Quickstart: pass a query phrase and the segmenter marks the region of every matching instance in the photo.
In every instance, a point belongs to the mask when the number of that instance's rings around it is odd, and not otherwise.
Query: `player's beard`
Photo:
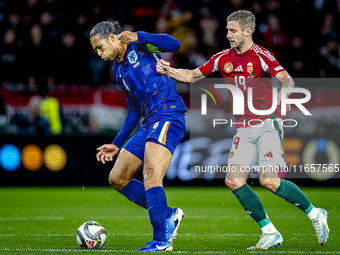
[[[245,44],[245,38],[243,38],[236,47],[234,47],[235,50],[240,51],[241,51]]]

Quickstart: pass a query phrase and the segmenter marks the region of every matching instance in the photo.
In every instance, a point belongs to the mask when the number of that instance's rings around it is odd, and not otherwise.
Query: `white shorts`
[[[233,164],[237,164],[245,166],[261,166],[270,164],[282,166],[286,166],[284,155],[282,148],[283,132],[283,128],[281,124],[282,119],[273,120],[269,119],[261,123],[252,127],[238,128],[235,136],[234,137],[232,147],[229,154],[228,165]]]

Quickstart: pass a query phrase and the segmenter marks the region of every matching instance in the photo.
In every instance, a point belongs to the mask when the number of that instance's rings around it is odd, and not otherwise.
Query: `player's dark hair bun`
[[[113,24],[115,29],[115,33],[113,33],[117,35],[121,27],[120,26],[118,21],[114,21]]]
[[[110,22],[104,21],[95,25],[92,29],[90,33],[90,37],[97,36],[95,35],[99,34],[101,38],[106,38],[112,33],[116,35],[118,35],[119,29],[120,31],[120,26],[118,22],[119,21]]]

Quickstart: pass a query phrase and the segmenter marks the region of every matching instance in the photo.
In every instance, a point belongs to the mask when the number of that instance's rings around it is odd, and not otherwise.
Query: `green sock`
[[[283,198],[290,203],[296,206],[306,213],[308,214],[311,210],[313,207],[311,203],[308,199],[302,192],[299,188],[298,186],[291,182],[286,180],[281,180],[281,184],[280,185],[274,193],[275,194]]]
[[[261,228],[265,226],[270,223],[270,220],[268,219],[262,203],[258,196],[255,193],[249,186],[247,183],[242,186],[232,191],[243,207],[252,218],[259,224]]]

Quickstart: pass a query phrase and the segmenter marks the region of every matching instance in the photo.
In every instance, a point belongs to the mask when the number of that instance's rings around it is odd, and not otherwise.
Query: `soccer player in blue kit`
[[[119,192],[137,205],[148,209],[150,220],[153,227],[153,240],[147,243],[145,247],[139,249],[138,251],[171,251],[173,241],[176,236],[178,228],[184,214],[180,208],[172,208],[167,205],[167,201],[162,182],[170,164],[174,150],[186,133],[184,114],[187,110],[183,101],[175,89],[175,82],[165,75],[161,75],[156,72],[156,63],[161,57],[160,52],[169,52],[178,50],[181,45],[178,40],[166,34],[152,34],[144,32],[123,32],[118,35],[119,27],[118,22],[101,22],[94,26],[90,33],[90,41],[93,48],[103,60],[113,62],[113,72],[119,88],[125,92],[128,106],[128,113],[121,130],[112,143],[103,145],[98,148],[97,159],[105,165],[105,161],[112,161],[114,156],[120,151],[109,177],[110,184]],[[144,119],[141,127],[135,135],[122,147],[125,141],[134,129],[142,116]],[[132,178],[143,167],[144,183]]]

